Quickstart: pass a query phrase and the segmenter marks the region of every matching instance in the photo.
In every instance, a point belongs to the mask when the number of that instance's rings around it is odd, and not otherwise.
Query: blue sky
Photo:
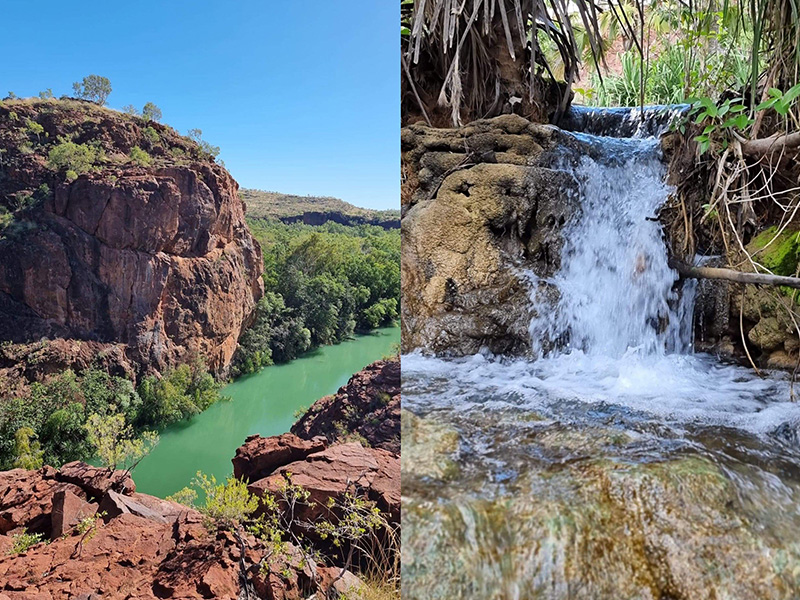
[[[0,49],[7,59],[0,63],[0,98],[8,91],[27,97],[51,87],[56,95],[71,93],[72,83],[91,73],[109,77],[113,90],[108,103],[113,109],[153,101],[163,110],[163,121],[184,133],[198,127],[206,140],[222,149],[220,156],[241,186],[289,193],[337,196],[362,207],[399,208],[399,82],[398,3],[387,0],[350,0],[344,3],[327,0],[145,0],[117,3],[82,0],[4,0],[0,15],[4,23]]]

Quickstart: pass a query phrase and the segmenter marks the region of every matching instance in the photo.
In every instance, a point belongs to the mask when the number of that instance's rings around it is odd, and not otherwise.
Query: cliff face
[[[164,126],[80,102],[68,101],[5,102],[0,108],[0,202],[15,213],[0,238],[0,339],[24,343],[45,338],[64,338],[125,345],[127,357],[135,363],[159,370],[198,355],[205,358],[211,371],[224,372],[262,291],[260,248],[250,234],[244,221],[244,206],[237,194],[238,186],[226,170],[204,155],[197,145]],[[47,156],[58,142],[68,139],[95,149],[95,164],[74,180],[48,165]],[[149,153],[149,160],[131,160],[137,146]],[[38,123],[44,131],[33,138],[28,123]]]

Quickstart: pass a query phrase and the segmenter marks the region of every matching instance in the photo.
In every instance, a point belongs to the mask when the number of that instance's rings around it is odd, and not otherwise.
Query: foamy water
[[[537,291],[539,282],[531,276],[531,304],[538,309],[530,325],[531,345],[538,360],[493,358],[480,355],[459,360],[430,359],[414,353],[403,358],[403,373],[408,385],[404,406],[425,411],[433,406],[489,409],[509,405],[541,411],[556,418],[566,402],[620,406],[675,427],[692,424],[734,427],[761,436],[784,426],[795,428],[800,422],[800,405],[793,402],[787,375],[779,372],[760,379],[749,369],[720,362],[715,356],[692,353],[694,282],[680,282],[677,273],[669,267],[663,230],[656,216],[672,190],[664,183],[666,172],[657,138],[651,137],[614,138],[575,134],[580,150],[566,149],[553,166],[572,174],[579,184],[581,210],[565,227],[560,269],[547,283],[559,288],[558,304],[549,307]],[[648,126],[638,130],[657,134],[668,125],[666,119],[658,130]],[[434,395],[423,389],[437,379]]]

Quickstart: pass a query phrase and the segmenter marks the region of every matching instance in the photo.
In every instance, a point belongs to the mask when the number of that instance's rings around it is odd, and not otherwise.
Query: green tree
[[[51,99],[55,97],[51,88],[47,88],[46,90],[39,92],[39,98],[42,99]]]
[[[120,414],[113,414],[102,416],[95,414],[90,414],[86,423],[87,439],[93,447],[98,458],[104,466],[111,470],[123,467],[129,472],[135,468],[138,464],[158,443],[158,435],[152,431],[145,431],[139,436],[134,436],[133,430],[130,425],[126,424],[124,416]]]
[[[43,451],[41,450],[40,443],[35,439],[36,435],[33,429],[29,427],[22,427],[15,433],[15,454],[14,467],[31,470],[40,468],[43,463]]]
[[[157,122],[161,120],[162,116],[162,112],[158,106],[151,102],[147,102],[144,106],[142,110],[142,116],[147,120],[151,120]]]
[[[82,82],[77,82],[73,83],[73,90],[77,97],[95,102],[102,106],[106,103],[108,97],[112,91],[112,87],[108,78],[92,74],[83,78]]]

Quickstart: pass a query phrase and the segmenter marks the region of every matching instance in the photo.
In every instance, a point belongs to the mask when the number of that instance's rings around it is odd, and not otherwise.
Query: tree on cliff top
[[[73,83],[73,91],[77,97],[95,102],[103,107],[112,90],[110,82],[108,78],[92,74],[83,78],[82,82],[77,82]]]

